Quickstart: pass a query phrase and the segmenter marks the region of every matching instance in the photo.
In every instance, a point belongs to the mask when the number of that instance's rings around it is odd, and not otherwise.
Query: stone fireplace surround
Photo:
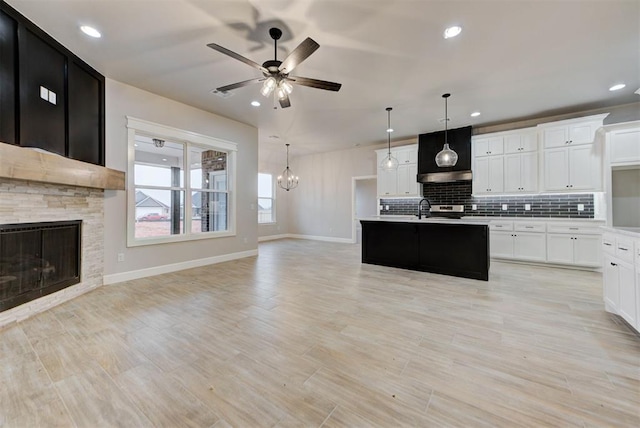
[[[82,262],[80,283],[0,313],[0,327],[10,323],[20,321],[57,305],[100,286],[103,284],[104,222],[104,190],[100,189],[59,184],[53,184],[0,177],[0,224],[47,222],[71,220],[82,220],[82,241],[81,258]]]

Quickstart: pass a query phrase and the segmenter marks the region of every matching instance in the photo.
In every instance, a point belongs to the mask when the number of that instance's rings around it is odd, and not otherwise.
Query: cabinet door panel
[[[65,56],[29,30],[21,27],[19,36],[20,44],[19,54],[20,60],[20,145],[40,148],[66,156],[65,119],[65,72],[66,60]]]
[[[504,161],[503,156],[490,156],[489,159],[489,188],[491,193],[503,192],[504,188]]]
[[[568,156],[568,148],[561,148],[559,149],[544,150],[544,188],[547,190],[568,190],[569,180],[569,174],[568,167],[569,163]]]
[[[568,130],[567,126],[557,126],[555,127],[551,127],[544,129],[543,134],[544,149],[545,148],[564,147],[568,141]]]
[[[569,150],[569,182],[571,190],[579,190],[594,189],[594,177],[598,177],[598,172],[593,161],[593,156],[592,151],[594,150],[593,145],[582,145],[584,146],[570,147]]]
[[[74,62],[69,65],[69,146],[68,156],[74,159],[99,165],[103,165],[102,143],[103,139],[101,123],[102,117],[102,81]]]
[[[547,234],[547,261],[556,263],[569,264],[573,264],[574,259],[573,252],[573,241],[570,235],[554,234]]]
[[[504,156],[504,192],[516,192],[521,191],[521,154],[510,154]]]
[[[378,169],[378,173],[377,177],[378,183],[378,194],[383,197],[388,196],[397,195],[397,171],[386,171],[382,169]]]
[[[488,139],[489,155],[499,155],[504,153],[503,141],[503,137],[492,137]]]
[[[489,192],[489,157],[480,157],[475,159],[475,168],[473,172],[473,192],[478,194],[485,193]]]
[[[575,124],[569,126],[568,134],[569,140],[571,144],[581,144],[590,143],[594,142],[596,127],[592,121],[587,123]]]
[[[613,132],[611,136],[611,141],[609,145],[610,155],[610,163],[640,162],[640,128],[633,128],[635,129],[622,130]]]
[[[594,236],[582,235],[577,235],[574,240],[574,260],[575,264],[586,266],[601,266],[601,237],[598,235]]]
[[[487,156],[489,153],[489,140],[486,138],[482,138],[478,139],[474,139],[473,142],[474,156]]]
[[[546,260],[546,241],[544,233],[535,233],[517,232],[514,241],[514,257],[520,259],[543,262]]]
[[[17,144],[16,127],[16,116],[17,102],[15,89],[17,85],[16,66],[16,39],[17,23],[2,11],[0,11],[0,141],[12,144]]]
[[[618,306],[619,298],[619,270],[615,259],[608,255],[604,255],[603,272],[603,291],[604,299],[608,309],[612,311],[616,311]]]
[[[521,143],[522,151],[525,152],[537,151],[538,146],[537,143],[537,132],[532,131],[521,135]]]
[[[529,152],[527,153],[522,153],[520,156],[521,161],[520,166],[521,166],[520,185],[523,191],[537,191],[538,187],[538,152]]]
[[[633,266],[622,263],[618,263],[619,297],[618,312],[631,326],[636,326],[637,321],[636,290],[634,274],[635,274]]]
[[[513,258],[514,254],[513,247],[514,247],[513,240],[513,233],[507,232],[496,231],[490,230],[490,251],[491,257],[504,258]]]

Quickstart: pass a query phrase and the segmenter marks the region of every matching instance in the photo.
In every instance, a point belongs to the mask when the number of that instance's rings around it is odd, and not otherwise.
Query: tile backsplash
[[[594,218],[594,194],[557,194],[510,196],[488,196],[476,197],[472,196],[472,183],[468,182],[436,183],[423,184],[423,196],[429,199],[432,204],[460,204],[465,206],[465,215],[468,216],[537,217],[589,219]],[[414,198],[398,199],[381,199],[380,205],[389,206],[389,210],[381,210],[379,215],[416,215],[420,198]],[[578,204],[584,205],[584,211],[578,211]],[[502,210],[505,205],[507,210]],[[472,209],[475,204],[476,210]],[[529,210],[525,209],[529,205]]]

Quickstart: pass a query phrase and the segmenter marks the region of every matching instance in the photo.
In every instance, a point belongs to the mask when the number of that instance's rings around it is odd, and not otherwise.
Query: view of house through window
[[[190,143],[172,141],[136,134],[134,147],[135,221],[134,239],[160,238],[181,235],[185,236],[210,232],[226,231],[230,228],[228,222],[229,212],[228,164],[229,153],[221,149],[204,147]],[[189,172],[185,178],[185,171]]]
[[[275,211],[274,188],[273,176],[271,174],[259,173],[258,176],[258,223],[275,223]]]

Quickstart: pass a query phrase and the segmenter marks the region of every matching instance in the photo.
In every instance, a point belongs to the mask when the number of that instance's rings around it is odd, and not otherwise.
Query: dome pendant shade
[[[380,168],[385,171],[392,171],[397,170],[398,166],[399,166],[399,162],[396,158],[392,156],[390,149],[390,134],[393,130],[390,125],[390,112],[392,109],[391,107],[387,107],[386,110],[388,114],[388,125],[387,129],[388,141],[388,153],[386,157],[381,161]]]
[[[458,159],[458,155],[455,151],[451,150],[448,143],[445,143],[443,148],[444,149],[437,153],[435,160],[438,167],[451,167],[456,165]]]
[[[452,167],[456,165],[458,158],[457,153],[450,148],[448,143],[447,136],[448,127],[447,125],[449,120],[448,115],[448,107],[447,100],[450,96],[449,92],[441,96],[445,99],[445,119],[444,117],[445,125],[445,140],[443,148],[436,156],[435,161],[438,167]]]
[[[286,144],[287,152],[287,160],[286,167],[283,171],[281,175],[277,177],[277,182],[279,187],[287,191],[294,189],[298,186],[299,182],[299,177],[294,175],[289,166],[288,162],[289,144]]]

